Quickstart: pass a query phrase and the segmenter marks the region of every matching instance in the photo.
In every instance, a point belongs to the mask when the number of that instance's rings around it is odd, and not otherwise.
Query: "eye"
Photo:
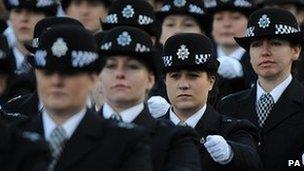
[[[271,39],[271,45],[274,46],[281,46],[283,44],[282,41],[273,39],[272,41]]]
[[[180,74],[178,73],[170,73],[169,76],[171,78],[175,79],[175,80],[179,78],[180,76]]]
[[[105,68],[110,69],[114,69],[116,65],[114,62],[108,62],[105,64]]]
[[[133,63],[129,64],[128,63],[128,68],[135,70],[142,68],[137,64],[131,64]]]
[[[190,72],[192,73],[188,73],[188,77],[192,79],[195,79],[199,77],[200,75],[199,74],[195,72]]]
[[[253,41],[250,45],[250,47],[258,47],[262,46],[262,41]]]
[[[164,24],[166,28],[167,27],[174,27],[175,25],[175,23],[173,22],[168,22]]]

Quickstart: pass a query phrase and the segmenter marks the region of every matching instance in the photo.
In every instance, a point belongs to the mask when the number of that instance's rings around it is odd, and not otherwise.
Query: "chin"
[[[195,105],[193,103],[189,102],[180,102],[175,105],[177,109],[178,108],[180,110],[187,110],[195,108]]]

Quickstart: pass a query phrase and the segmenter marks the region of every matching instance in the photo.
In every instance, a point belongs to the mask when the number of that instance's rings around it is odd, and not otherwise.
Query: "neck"
[[[196,113],[198,111],[204,106],[204,104],[196,108],[186,109],[178,109],[173,106],[173,110],[176,115],[181,121],[185,121],[190,117]]]
[[[107,101],[107,104],[111,106],[110,107],[114,110],[119,113],[127,109],[137,105],[141,103],[142,102],[135,102],[137,103],[132,102],[128,103],[124,102],[125,103],[118,103],[120,102],[116,103],[112,103]]]
[[[47,114],[48,113],[53,120],[57,125],[61,125],[65,122],[71,117],[78,113],[79,112],[84,108],[82,107],[80,108],[68,110],[50,110],[52,109],[48,110],[46,107]]]
[[[265,91],[269,93],[270,92],[277,86],[284,81],[288,77],[290,73],[289,73],[287,74],[286,74],[280,77],[276,78],[270,78],[264,79],[266,78],[259,77],[258,81],[260,85]]]
[[[236,45],[221,45],[219,46],[227,56],[231,55],[231,53],[232,53],[240,47]]]
[[[17,48],[25,57],[28,53],[28,52],[24,45],[20,42],[18,42],[17,44]]]

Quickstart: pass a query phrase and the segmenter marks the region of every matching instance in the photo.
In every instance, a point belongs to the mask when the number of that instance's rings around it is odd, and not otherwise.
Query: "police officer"
[[[289,12],[285,10],[269,8],[256,11],[250,16],[245,37],[236,38],[237,43],[250,52],[250,61],[253,68],[258,76],[258,80],[253,88],[228,96],[223,99],[219,105],[219,111],[228,115],[239,118],[248,119],[260,128],[261,136],[261,140],[259,147],[259,153],[262,159],[264,165],[264,169],[268,171],[277,170],[292,170],[297,168],[288,168],[288,160],[293,160],[300,159],[304,149],[304,142],[302,137],[304,134],[303,128],[304,118],[303,114],[304,96],[304,87],[291,75],[291,67],[293,62],[298,59],[303,43],[303,32],[301,32],[295,17]]]
[[[18,113],[23,112],[21,113],[27,116],[33,116],[37,115],[42,108],[42,104],[39,101],[38,95],[36,91],[32,92],[34,93],[30,93],[22,95],[14,96],[9,99],[8,103],[5,104],[4,107],[7,112],[14,113]],[[85,28],[84,27],[78,20],[67,17],[48,17],[37,22],[34,29],[33,40],[31,44],[25,44],[25,46],[29,52],[33,53],[34,54],[36,49],[38,48],[39,42],[39,38],[43,31],[59,25],[73,25]],[[20,88],[21,87],[17,85],[24,83],[22,82],[19,83],[15,81],[13,87],[17,87],[12,89],[18,89],[18,87]],[[27,57],[30,58],[34,58],[31,56]],[[31,106],[30,108],[27,106]],[[17,93],[12,93],[15,94]]]
[[[93,33],[95,33],[102,29],[101,28],[99,21],[100,19],[104,19],[107,14],[108,8],[111,3],[111,0],[62,0],[61,2],[63,9],[65,12],[67,16],[71,17],[80,21],[85,27],[87,29]]]
[[[216,112],[213,107],[208,104],[208,94],[212,89],[216,80],[217,71],[219,64],[213,51],[213,47],[211,41],[205,35],[190,33],[183,33],[171,37],[165,42],[163,55],[165,82],[169,99],[172,105],[170,109],[163,118],[170,120],[176,125],[180,125],[189,126],[195,129],[198,133],[201,139],[201,143],[200,150],[201,154],[202,170],[231,170],[235,171],[254,170],[261,170],[261,163],[257,151],[257,143],[258,137],[256,127],[248,121],[236,119],[222,115]]]
[[[205,34],[209,32],[210,28],[211,18],[206,14],[203,1],[191,0],[180,1],[172,0],[166,0],[163,4],[160,11],[156,12],[157,19],[161,22],[162,31],[160,39],[160,43],[164,44],[167,39],[172,36],[179,33],[196,33]]]
[[[219,99],[229,94],[249,88],[253,84],[256,79],[256,76],[253,71],[250,64],[249,60],[249,56],[244,49],[237,44],[233,37],[239,37],[244,35],[246,31],[246,26],[248,19],[249,15],[255,10],[254,2],[251,0],[224,0],[226,1],[218,0],[206,0],[204,2],[207,13],[208,14],[213,16],[212,27],[211,34],[215,43],[215,51],[218,57],[220,64],[218,72],[220,77],[218,83],[219,93],[218,97]]]
[[[40,20],[49,16],[55,16],[57,11],[57,7],[58,5],[56,1],[48,0],[18,0],[14,1],[8,0],[4,0],[5,5],[9,12],[9,19],[14,34],[16,38],[16,41],[12,48],[14,59],[15,73],[19,75],[25,73],[26,73],[30,70],[30,66],[26,60],[26,56],[28,52],[23,45],[27,43],[31,43],[35,25]]]
[[[52,155],[52,159],[47,170],[114,170],[151,170],[150,155],[150,151],[149,147],[145,142],[144,132],[140,129],[131,124],[117,123],[101,119],[98,115],[86,108],[86,102],[89,93],[95,86],[101,67],[101,59],[98,55],[95,39],[88,31],[81,27],[69,25],[67,26],[56,26],[45,30],[39,39],[39,45],[35,52],[34,57],[30,59],[30,63],[34,67],[37,80],[37,92],[43,106],[41,113],[23,122],[19,122],[14,125],[26,131],[34,131],[40,134],[45,140],[49,142]]]
[[[105,56],[104,66],[101,72],[101,90],[103,94],[105,102],[100,112],[101,115],[106,118],[115,118],[124,122],[137,124],[146,128],[151,141],[150,145],[152,150],[153,171],[170,170],[187,170],[196,171],[200,170],[200,166],[198,152],[196,148],[195,133],[190,129],[185,129],[182,127],[175,127],[169,122],[161,120],[157,120],[152,117],[145,103],[145,99],[149,91],[154,85],[155,79],[159,74],[155,58],[155,54],[152,42],[148,34],[134,27],[122,26],[110,30],[105,36],[98,47],[100,47],[100,54]]]

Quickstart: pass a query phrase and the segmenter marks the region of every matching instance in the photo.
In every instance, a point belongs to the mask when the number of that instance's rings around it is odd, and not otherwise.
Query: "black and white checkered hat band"
[[[302,30],[299,28],[297,28],[290,26],[282,24],[275,24],[275,30],[274,34],[277,35],[287,34],[296,33],[300,32]],[[255,30],[256,30],[254,26],[250,27],[246,29],[245,37],[254,37],[256,35]]]

